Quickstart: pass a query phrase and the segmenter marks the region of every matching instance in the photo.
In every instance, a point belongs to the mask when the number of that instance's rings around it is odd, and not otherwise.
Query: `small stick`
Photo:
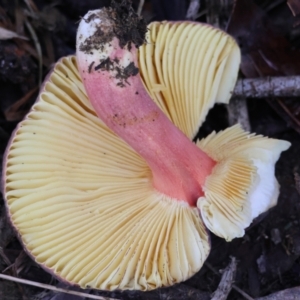
[[[248,114],[248,109],[247,105],[246,98],[242,96],[234,96],[230,101],[227,107],[229,123],[230,126],[234,125],[238,123],[242,125],[241,126],[244,130],[249,132],[251,131],[251,127]]]
[[[250,296],[241,289],[234,284],[232,284],[232,288],[245,298],[245,299],[250,300],[256,300]],[[210,263],[206,262],[205,261],[205,266],[206,266],[213,272],[218,275],[220,275],[220,274]]]
[[[197,17],[198,12],[200,8],[200,0],[190,0],[190,3],[187,11],[186,18],[186,19],[191,20],[195,20]]]
[[[231,261],[228,266],[224,269],[221,280],[217,289],[213,294],[213,296],[210,300],[226,300],[232,288],[233,282],[234,282],[237,268],[237,262],[236,258],[232,257],[231,256]]]
[[[141,16],[142,11],[144,4],[145,0],[140,0],[139,5],[137,11],[138,16]]]
[[[300,287],[296,287],[292,288],[277,292],[270,294],[270,295],[254,299],[257,300],[294,300],[299,299],[300,291]]]
[[[300,76],[288,76],[284,77],[267,77],[248,79],[240,79],[238,80],[233,92],[233,97],[259,98],[274,97],[296,97],[300,96]]]
[[[28,285],[34,286],[45,289],[51,290],[56,292],[60,292],[79,296],[84,297],[91,299],[106,300],[116,300],[116,299],[105,297],[95,295],[91,295],[86,293],[79,292],[56,287],[51,285],[36,282],[11,276],[3,274],[0,273],[0,278],[6,280],[12,281]]]
[[[0,247],[0,255],[5,264],[9,266],[12,265],[12,264],[9,259],[4,252],[2,247]]]
[[[237,123],[240,123],[243,129],[247,131],[251,131],[250,122],[249,122],[246,98],[259,98],[282,97],[300,97],[300,76],[287,76],[285,77],[267,77],[263,78],[243,79],[238,80],[233,92],[232,98],[227,108],[228,112],[228,116],[230,125],[233,125]]]

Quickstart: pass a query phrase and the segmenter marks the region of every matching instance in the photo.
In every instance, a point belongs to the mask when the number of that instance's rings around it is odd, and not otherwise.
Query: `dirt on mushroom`
[[[146,42],[145,39],[145,35],[147,31],[147,25],[144,19],[138,16],[131,6],[131,1],[127,0],[120,3],[116,1],[112,1],[111,7],[107,8],[106,12],[110,18],[114,21],[113,25],[109,23],[107,29],[103,29],[98,28],[96,32],[92,37],[87,39],[83,41],[79,47],[81,51],[89,52],[95,49],[101,49],[103,45],[110,42],[115,35],[119,40],[119,44],[122,49],[127,44],[128,49],[131,50],[131,42],[137,47]],[[101,19],[102,12],[99,12],[99,17],[92,13],[87,19],[83,19],[88,23],[91,22],[94,18],[98,17]]]

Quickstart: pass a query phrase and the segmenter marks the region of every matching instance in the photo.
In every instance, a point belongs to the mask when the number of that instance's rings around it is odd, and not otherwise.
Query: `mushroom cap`
[[[9,217],[26,250],[40,265],[60,279],[83,288],[88,287],[107,290],[120,289],[130,289],[149,290],[186,280],[199,270],[207,257],[210,249],[209,236],[199,214],[198,208],[189,206],[184,202],[172,199],[153,190],[151,173],[145,161],[99,120],[87,97],[79,75],[74,57],[67,57],[58,62],[48,77],[36,102],[27,116],[18,126],[13,135],[5,154],[3,173],[3,192]],[[164,22],[150,25],[149,33],[156,44],[150,43],[140,49],[140,69],[146,88],[161,108],[180,129],[190,137],[194,135],[209,109],[216,101],[227,102],[236,77],[239,53],[233,39],[224,33],[209,26],[193,23],[172,23]],[[171,56],[166,55],[175,42],[178,46]],[[206,53],[205,57],[199,58],[201,53]],[[202,31],[198,39],[197,30]],[[149,55],[149,48],[155,55]],[[227,42],[232,46],[227,49]],[[179,33],[185,33],[182,38]]]

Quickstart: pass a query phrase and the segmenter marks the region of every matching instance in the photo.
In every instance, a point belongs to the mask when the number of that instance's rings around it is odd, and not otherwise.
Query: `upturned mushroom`
[[[200,269],[210,250],[209,235],[206,228],[228,240],[241,236],[254,218],[277,203],[278,184],[274,175],[274,165],[281,152],[289,148],[289,143],[244,132],[239,126],[234,126],[195,143],[191,141],[210,108],[217,102],[227,102],[237,77],[240,54],[235,41],[224,32],[202,24],[186,22],[164,22],[151,24],[147,33],[148,43],[139,47],[139,62],[136,48],[143,42],[146,29],[140,19],[125,5],[89,12],[80,22],[77,38],[77,60],[73,57],[63,58],[49,75],[35,105],[13,134],[5,155],[3,173],[3,192],[9,217],[26,250],[42,267],[68,283],[105,290],[122,289],[150,290],[186,280]]]

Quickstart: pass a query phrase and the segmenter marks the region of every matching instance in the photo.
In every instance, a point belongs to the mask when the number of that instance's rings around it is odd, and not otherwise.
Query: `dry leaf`
[[[29,39],[23,36],[19,35],[16,33],[10,30],[6,29],[2,27],[0,27],[0,40],[5,40],[15,38],[24,39],[22,40],[27,40]]]

